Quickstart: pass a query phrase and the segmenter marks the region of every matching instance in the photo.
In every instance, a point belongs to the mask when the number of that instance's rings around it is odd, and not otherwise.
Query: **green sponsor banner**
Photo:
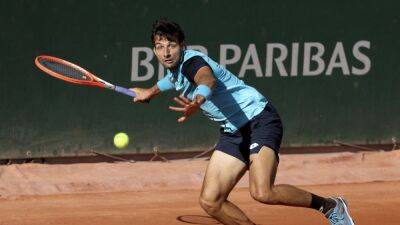
[[[111,153],[134,153],[151,152],[155,146],[161,151],[205,150],[218,140],[219,127],[199,113],[184,124],[178,124],[176,120],[181,115],[167,109],[177,92],[166,93],[148,104],[134,104],[130,98],[111,91],[72,85],[46,75],[34,66],[34,58],[38,55],[45,54],[67,59],[82,66],[107,81],[126,87],[149,87],[166,74],[153,55],[150,40],[151,25],[155,19],[164,16],[180,23],[186,33],[188,47],[204,52],[264,94],[277,108],[284,123],[284,146],[330,145],[334,139],[361,144],[390,143],[392,138],[400,138],[400,75],[399,53],[400,45],[400,3],[396,1],[348,1],[341,3],[336,1],[324,2],[314,1],[303,3],[296,1],[208,1],[204,0],[184,1],[76,1],[30,1],[17,0],[0,2],[1,45],[0,76],[0,158],[42,157],[86,155],[92,148]],[[116,150],[112,143],[114,133],[127,132],[131,140],[130,145],[125,150]]]

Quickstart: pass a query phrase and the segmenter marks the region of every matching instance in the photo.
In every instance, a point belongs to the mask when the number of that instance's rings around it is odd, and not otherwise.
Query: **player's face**
[[[175,41],[171,41],[165,38],[166,37],[161,37],[157,35],[155,38],[154,47],[154,52],[158,59],[161,64],[166,68],[172,70],[176,69],[178,67],[180,60],[181,52],[183,48],[183,46],[177,42]]]

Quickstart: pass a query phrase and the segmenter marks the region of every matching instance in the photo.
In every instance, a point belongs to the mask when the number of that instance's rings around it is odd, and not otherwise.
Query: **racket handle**
[[[115,86],[115,91],[116,91],[123,94],[133,97],[136,97],[136,93],[130,90],[119,86]]]

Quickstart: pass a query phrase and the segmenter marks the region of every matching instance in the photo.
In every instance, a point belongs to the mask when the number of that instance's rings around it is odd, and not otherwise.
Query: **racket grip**
[[[119,86],[115,86],[115,91],[116,91],[123,94],[133,97],[136,97],[136,93],[130,90]]]

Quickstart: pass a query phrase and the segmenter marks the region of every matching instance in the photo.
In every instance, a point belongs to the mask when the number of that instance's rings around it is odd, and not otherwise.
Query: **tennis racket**
[[[112,90],[127,95],[131,97],[136,97],[136,93],[130,90],[120,86],[114,85],[103,80],[86,70],[79,66],[65,60],[51,56],[42,55],[35,58],[35,62],[36,66],[43,71],[48,74],[54,77],[70,83],[87,86],[91,86],[104,88]]]

